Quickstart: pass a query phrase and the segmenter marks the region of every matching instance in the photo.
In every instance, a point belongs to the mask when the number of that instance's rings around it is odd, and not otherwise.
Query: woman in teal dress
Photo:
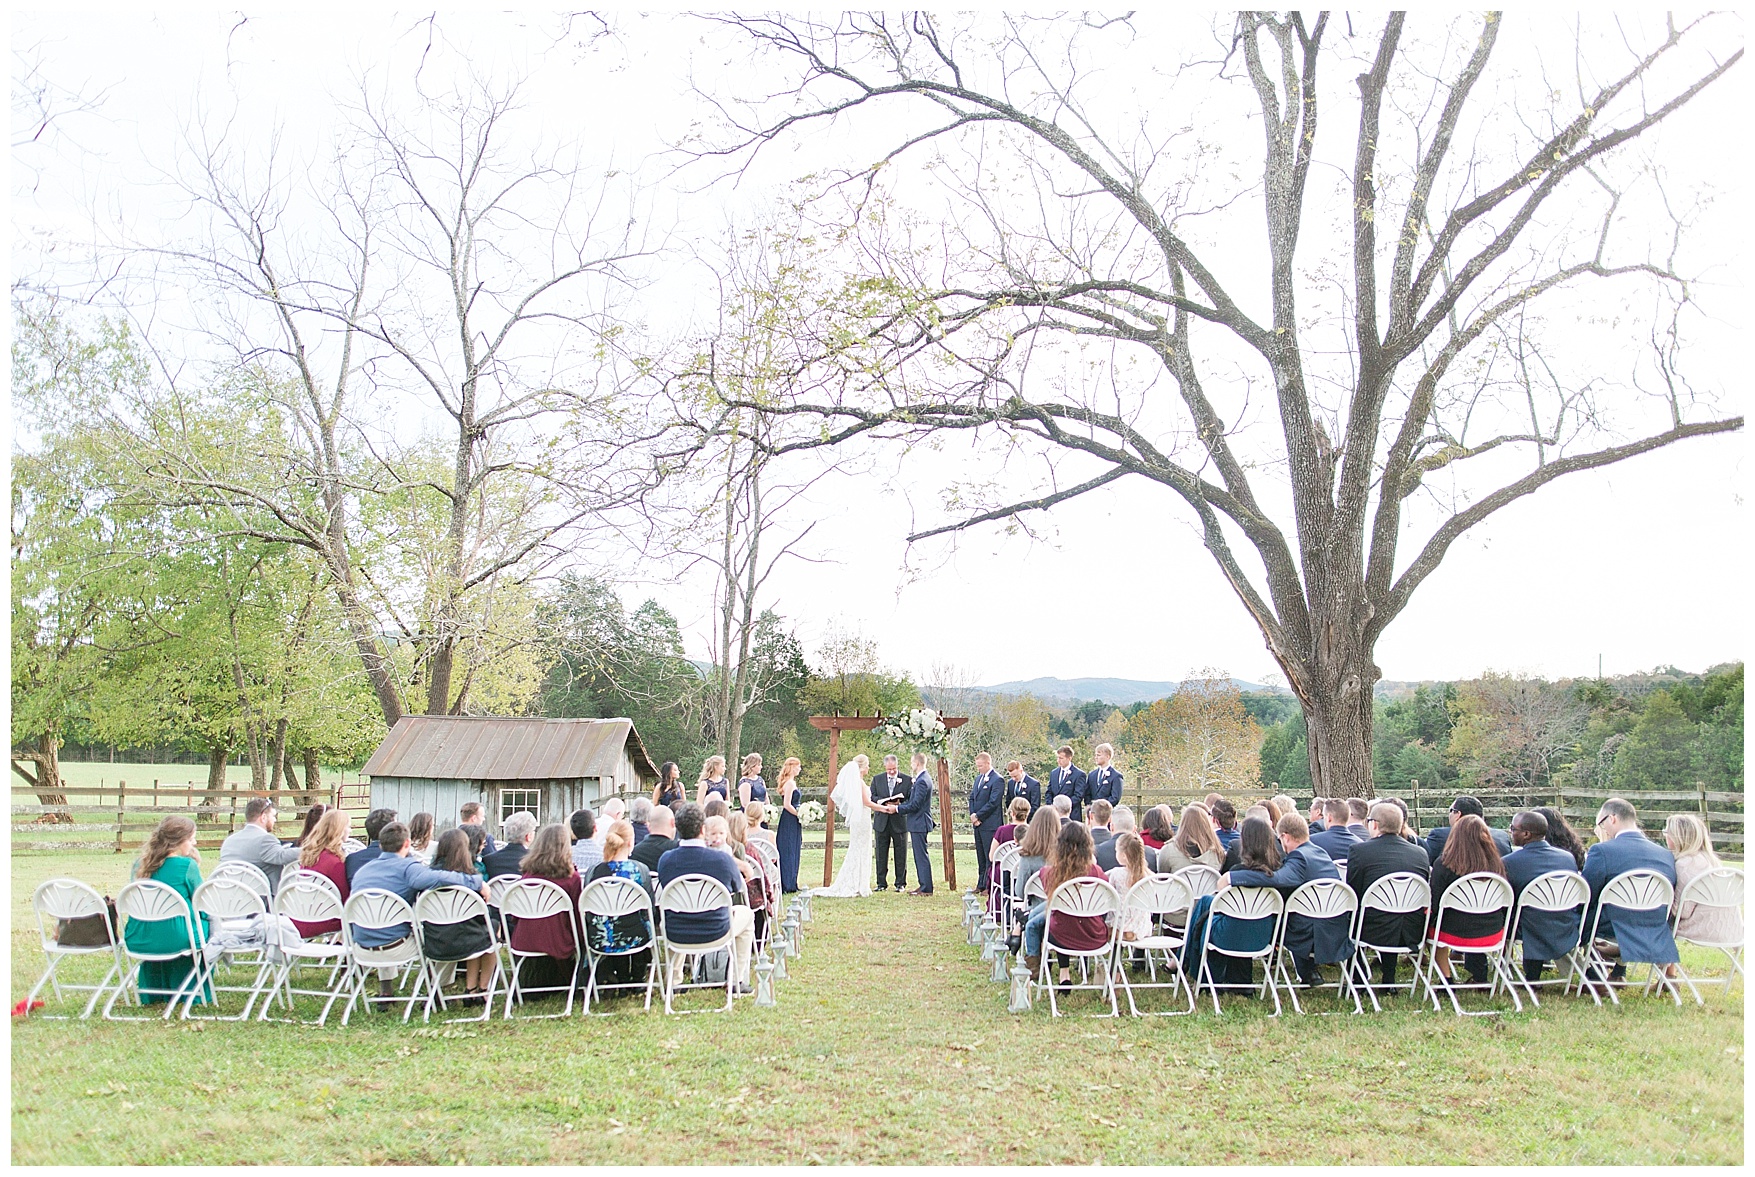
[[[163,820],[150,836],[133,875],[138,879],[149,879],[166,884],[180,893],[193,916],[192,896],[202,881],[195,843],[195,825],[189,818],[172,816]],[[210,927],[207,915],[195,916],[198,944],[189,944],[189,928],[183,919],[146,920],[128,919],[124,931],[124,941],[129,949],[138,953],[173,953],[199,947],[206,939]],[[161,961],[144,961],[140,963],[137,981],[138,993],[143,1006],[167,1002],[186,984],[195,965],[193,956]],[[211,988],[205,984],[195,1000],[204,1005],[212,1001]]]

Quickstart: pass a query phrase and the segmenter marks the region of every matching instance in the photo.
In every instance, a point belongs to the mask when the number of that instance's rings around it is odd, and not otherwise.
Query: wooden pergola
[[[832,798],[833,787],[839,769],[838,754],[839,734],[843,730],[864,731],[874,730],[884,722],[880,717],[847,717],[836,715],[809,717],[808,722],[814,727],[828,732],[830,739],[828,774],[830,796],[825,807],[825,849],[823,883],[825,887],[833,885],[833,847],[835,807]],[[938,757],[937,774],[945,882],[953,890],[957,887],[952,827],[949,765],[945,757]],[[953,730],[967,722],[967,717],[941,717],[940,721],[949,729]]]

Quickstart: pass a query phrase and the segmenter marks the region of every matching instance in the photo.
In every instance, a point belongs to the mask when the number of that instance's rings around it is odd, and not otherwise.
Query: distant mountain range
[[[978,691],[994,695],[1031,695],[1041,699],[1073,702],[1098,700],[1119,705],[1156,700],[1173,695],[1180,687],[1180,682],[1159,682],[1111,678],[1091,678],[1065,679],[1044,677],[1025,681],[1017,681],[973,688]],[[1241,692],[1267,691],[1285,694],[1284,688],[1273,688],[1233,678],[1232,682]]]

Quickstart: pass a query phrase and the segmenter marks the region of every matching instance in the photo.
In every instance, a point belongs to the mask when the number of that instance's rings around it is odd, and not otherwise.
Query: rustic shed
[[[362,769],[371,781],[371,807],[395,809],[404,822],[418,811],[433,813],[440,829],[455,825],[460,806],[471,799],[483,803],[490,829],[497,830],[507,816],[522,809],[532,812],[541,824],[565,820],[572,812],[616,793],[651,790],[658,774],[630,720],[422,716],[401,717]]]

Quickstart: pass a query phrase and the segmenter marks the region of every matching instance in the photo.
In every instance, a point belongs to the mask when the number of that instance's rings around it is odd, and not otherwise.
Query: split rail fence
[[[215,790],[204,784],[154,782],[132,786],[122,781],[91,786],[65,786],[51,792],[66,804],[43,804],[43,792],[27,784],[12,785],[11,848],[14,853],[109,849],[119,853],[136,853],[151,830],[166,816],[183,815],[196,821],[198,850],[217,850],[225,837],[243,824],[245,806],[253,796],[273,796],[281,811],[279,834],[292,824],[295,835],[308,807],[315,803],[344,808],[352,814],[356,831],[362,828],[367,806],[369,785],[362,782],[342,782],[329,788],[267,791],[234,784]]]

